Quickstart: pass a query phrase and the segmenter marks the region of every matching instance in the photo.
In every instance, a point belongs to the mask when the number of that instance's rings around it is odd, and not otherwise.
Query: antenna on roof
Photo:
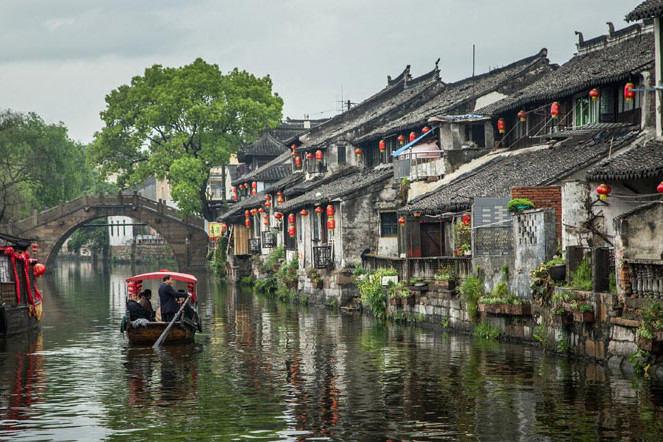
[[[476,57],[476,46],[474,43],[472,46],[472,89],[474,94],[474,88],[475,84],[474,79],[475,75]]]

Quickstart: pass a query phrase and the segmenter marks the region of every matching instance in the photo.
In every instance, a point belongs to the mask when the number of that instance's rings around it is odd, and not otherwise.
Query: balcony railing
[[[332,245],[322,245],[320,246],[313,246],[313,255],[314,267],[317,269],[324,269],[333,267],[333,260]]]
[[[427,151],[420,151],[404,153],[399,156],[395,162],[395,179],[400,181],[404,177],[414,180],[434,176],[441,176],[445,174],[445,166],[441,150],[431,150]]]
[[[463,278],[471,274],[471,257],[448,257],[444,256],[442,257],[404,258],[376,255],[365,255],[363,262],[363,266],[369,270],[392,268],[396,269],[400,280],[408,280],[415,277],[432,280],[441,269],[452,272],[459,278]]]
[[[274,232],[268,231],[263,231],[262,234],[262,247],[265,248],[276,248],[277,236]]]
[[[248,241],[249,249],[249,253],[253,255],[257,255],[261,254],[261,243],[259,238],[250,238]]]
[[[659,299],[663,299],[663,261],[659,260],[628,260],[626,262],[630,269],[631,286],[632,294],[645,298]]]

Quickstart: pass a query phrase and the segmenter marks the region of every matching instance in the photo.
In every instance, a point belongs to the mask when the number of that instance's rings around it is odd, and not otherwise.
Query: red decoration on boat
[[[629,82],[625,85],[624,90],[624,97],[628,102],[632,101],[635,97],[635,93],[634,88],[635,90],[635,86],[634,84]]]
[[[399,217],[398,222],[401,226],[405,225],[406,220],[405,219],[404,217]]]
[[[559,118],[560,112],[560,106],[558,102],[553,102],[551,106],[551,108],[550,113],[552,118],[555,119]]]
[[[288,215],[288,222],[292,224],[295,223],[295,215],[296,214],[292,213]]]
[[[416,139],[416,133],[414,131],[409,134],[409,141],[412,142]]]
[[[306,217],[308,216],[308,211],[306,209],[302,209],[300,212],[300,216],[305,218]]]
[[[296,234],[296,228],[294,224],[291,224],[288,229],[288,231],[290,238],[294,238]]]
[[[329,218],[327,221],[327,229],[332,231],[335,230],[335,222],[334,218]]]
[[[498,133],[503,134],[505,133],[506,125],[504,118],[499,118],[497,122]]]
[[[385,140],[380,140],[379,145],[379,151],[381,152],[385,152],[386,150],[386,144]]]
[[[430,131],[430,128],[428,126],[424,126],[422,129],[422,134],[424,134]]]
[[[520,121],[521,122],[525,122],[527,118],[527,114],[524,110],[520,110],[517,115]]]
[[[323,159],[323,152],[321,150],[317,150],[315,153],[315,157],[317,162],[321,162]]]
[[[600,93],[599,89],[595,88],[591,90],[590,89],[589,96],[592,100],[592,101],[596,101],[600,96]]]
[[[402,134],[398,136],[398,140],[400,145],[403,145],[405,141],[405,139],[404,134],[403,136]]]
[[[46,269],[45,265],[41,263],[38,263],[34,265],[33,270],[33,274],[35,278],[39,278],[40,277],[45,273]]]
[[[600,184],[597,188],[596,190],[599,195],[599,199],[603,201],[605,201],[610,193],[611,193],[611,187],[605,184]]]
[[[315,212],[319,217],[324,211],[321,206],[318,206],[315,208]]]
[[[355,153],[357,157],[361,157],[362,153],[362,150],[360,148],[356,148],[355,151]]]
[[[329,217],[333,217],[335,214],[335,209],[333,205],[328,205],[326,209],[327,216]]]

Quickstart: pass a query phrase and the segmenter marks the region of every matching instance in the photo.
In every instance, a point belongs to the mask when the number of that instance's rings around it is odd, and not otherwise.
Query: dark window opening
[[[343,144],[339,145],[337,145],[337,158],[338,164],[345,164],[346,162],[346,146]]]
[[[380,215],[380,219],[381,227],[380,232],[382,237],[394,236],[398,236],[398,227],[397,216],[396,212],[381,212]]]

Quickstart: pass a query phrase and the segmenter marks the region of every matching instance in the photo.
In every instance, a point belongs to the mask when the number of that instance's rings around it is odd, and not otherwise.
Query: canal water
[[[663,384],[630,376],[598,365],[545,355],[532,346],[481,341],[462,335],[378,323],[358,314],[335,312],[319,308],[289,305],[208,279],[200,283],[200,310],[205,329],[193,345],[152,349],[130,347],[118,330],[125,300],[124,278],[133,273],[131,267],[93,268],[91,264],[59,263],[55,273],[40,281],[46,298],[42,333],[30,338],[0,342],[0,440],[99,440],[204,439],[231,440],[495,440],[663,440]]]

